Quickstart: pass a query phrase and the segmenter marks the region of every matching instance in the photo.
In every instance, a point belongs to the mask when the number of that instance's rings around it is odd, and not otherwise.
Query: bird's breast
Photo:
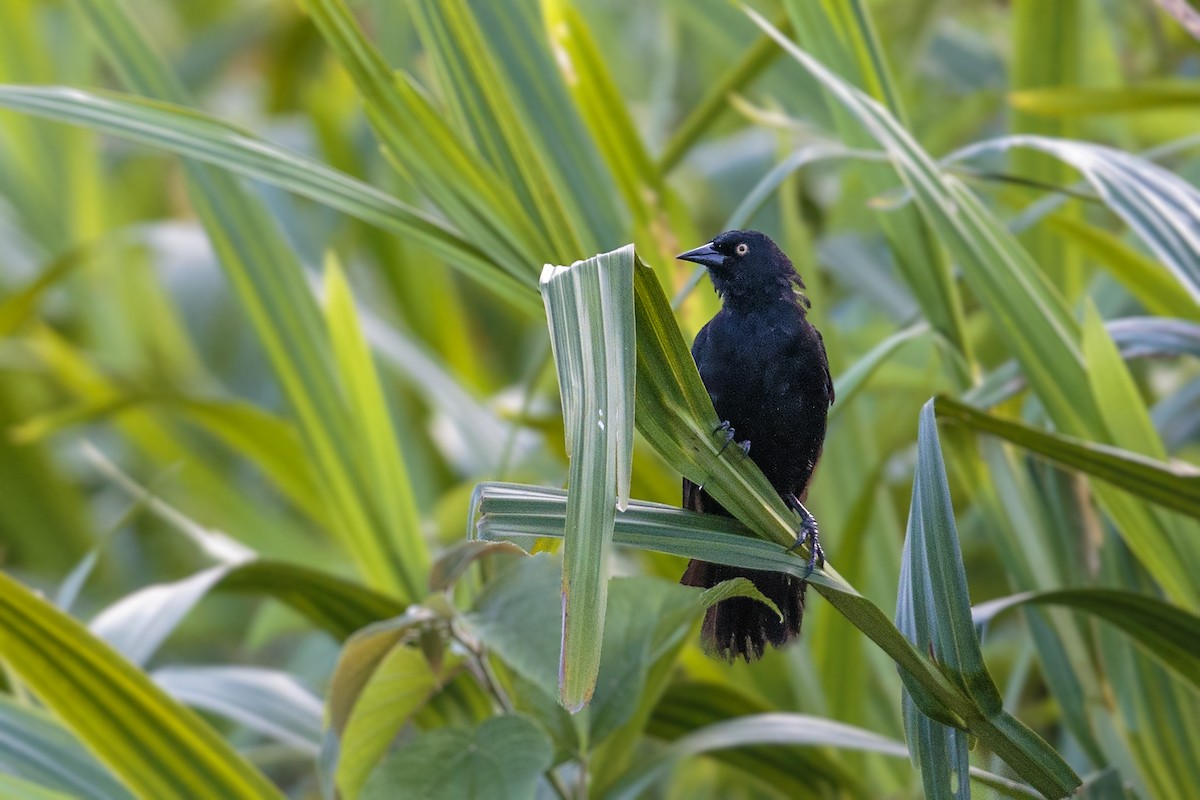
[[[799,308],[780,303],[761,312],[741,312],[723,308],[697,336],[692,353],[719,417],[730,423],[739,442],[750,442],[749,455],[780,493],[792,493],[802,498],[822,451],[830,399],[827,364],[820,337]]]

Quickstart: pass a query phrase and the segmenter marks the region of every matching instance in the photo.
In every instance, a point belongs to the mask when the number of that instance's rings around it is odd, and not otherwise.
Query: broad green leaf
[[[1055,433],[1041,431],[1023,423],[1005,419],[983,412],[945,396],[939,396],[935,403],[938,416],[945,421],[963,425],[973,430],[999,437],[1038,454],[1059,465],[1097,477],[1124,491],[1194,517],[1200,517],[1200,471],[1181,462],[1167,463],[1140,454]]]
[[[358,797],[368,777],[399,732],[440,686],[443,677],[432,669],[424,654],[416,647],[400,645],[392,647],[374,668],[369,681],[364,685],[343,728],[337,734],[339,755],[336,773],[337,785],[345,797]],[[343,671],[349,662],[341,661],[338,668]]]
[[[14,776],[82,800],[130,800],[133,796],[95,758],[83,745],[46,712],[17,704],[13,699],[3,695],[0,699],[0,773]]]
[[[703,593],[658,579],[640,577],[613,579],[603,634],[603,652],[594,695],[585,716],[575,723],[586,732],[586,742],[600,744],[631,718],[654,670],[661,661],[672,658],[683,638],[709,605],[731,595],[761,599],[761,594],[745,582],[729,581]],[[559,567],[557,561],[546,554],[512,562],[484,589],[473,610],[463,618],[466,629],[521,677],[546,696],[554,696],[558,670]]]
[[[1200,617],[1156,598],[1113,589],[1082,588],[1040,592],[1027,592],[982,603],[972,610],[976,624],[985,625],[1002,612],[1027,604],[1065,606],[1102,619],[1119,628],[1166,666],[1192,685],[1200,688]]]
[[[8,666],[134,793],[151,797],[282,798],[282,794],[200,718],[171,699],[146,676],[75,622],[7,576],[0,575],[0,647]],[[111,725],[114,718],[123,721],[120,726]]]
[[[338,735],[343,731],[363,692],[380,664],[395,647],[411,643],[424,627],[436,621],[438,616],[429,608],[422,606],[412,606],[402,614],[364,626],[347,640],[331,680],[328,702],[330,727]]]
[[[474,730],[445,728],[422,733],[398,750],[372,774],[361,795],[363,800],[387,800],[398,797],[424,798],[428,800],[503,800],[535,796],[540,775],[550,764],[554,749],[544,733],[536,724],[521,716],[509,714],[488,719]]]
[[[630,246],[568,267],[546,267],[541,281],[559,381],[570,461],[568,513],[562,576],[562,650],[559,670],[561,703],[575,713],[590,701],[599,667],[608,587],[608,554],[616,508],[628,505],[633,446],[635,365],[633,297],[634,248]]]

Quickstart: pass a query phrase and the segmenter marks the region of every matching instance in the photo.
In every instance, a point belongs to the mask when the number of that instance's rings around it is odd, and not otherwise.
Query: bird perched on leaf
[[[722,309],[699,331],[692,348],[693,357],[722,424],[714,433],[724,431],[727,443],[736,441],[802,521],[800,539],[810,546],[809,569],[823,559],[816,521],[802,504],[823,448],[828,410],[835,397],[822,336],[806,317],[810,306],[803,283],[786,254],[763,232],[734,230],[722,233],[710,242],[677,257],[706,267],[714,288],[722,300]],[[692,560],[681,580],[682,584],[707,588],[734,577],[746,577],[781,610],[782,620],[770,607],[754,599],[739,597],[724,600],[708,608],[702,629],[702,645],[707,653],[732,661],[739,656],[751,661],[762,657],[767,643],[779,647],[798,635],[802,619],[806,581],[785,573],[745,569]],[[702,487],[683,479],[683,507],[693,511],[730,516]]]

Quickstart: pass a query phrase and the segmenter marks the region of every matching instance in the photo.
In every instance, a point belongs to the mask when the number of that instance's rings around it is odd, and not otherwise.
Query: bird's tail
[[[746,577],[780,609],[782,619],[766,604],[752,598],[738,597],[720,601],[707,609],[701,633],[701,643],[706,653],[732,661],[741,656],[748,662],[761,659],[767,643],[779,647],[799,635],[804,607],[805,581],[786,573],[745,569],[695,560],[691,560],[680,582],[684,585],[709,588],[731,578]]]

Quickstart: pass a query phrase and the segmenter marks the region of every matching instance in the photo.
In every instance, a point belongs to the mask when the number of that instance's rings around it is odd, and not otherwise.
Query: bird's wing
[[[818,330],[814,328],[819,348],[820,348],[821,360],[824,370],[828,394],[829,404],[832,405],[835,400],[835,395],[834,386],[829,368],[828,359],[824,345],[823,338]]]

